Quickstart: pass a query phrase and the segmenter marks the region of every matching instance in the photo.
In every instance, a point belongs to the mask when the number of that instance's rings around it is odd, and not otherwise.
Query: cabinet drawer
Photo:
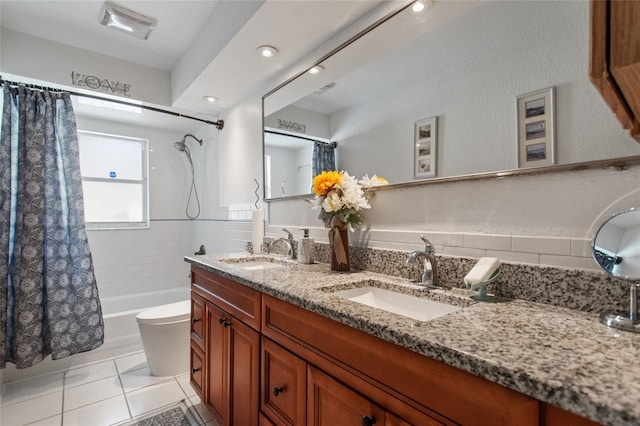
[[[192,279],[192,290],[207,300],[213,303],[257,331],[260,331],[260,319],[261,293],[255,290],[214,273],[192,265],[191,281]]]
[[[202,350],[204,346],[203,336],[205,335],[204,325],[205,323],[205,300],[195,292],[191,292],[191,339],[198,344]]]
[[[306,421],[306,369],[307,363],[282,347],[263,337],[262,342],[262,354],[261,358],[262,368],[261,410],[275,420],[284,425],[304,425]]]
[[[204,376],[205,378],[204,369],[204,354],[200,347],[192,341],[191,343],[190,358],[190,383],[193,388],[201,399],[203,398]]]
[[[434,411],[456,423],[477,425],[480,420],[485,424],[518,425],[538,425],[539,411],[538,401],[534,399],[463,371],[296,306],[264,294],[263,298],[262,331],[264,335],[306,359],[317,353],[330,362],[325,363],[315,357],[312,362],[325,370],[337,364],[357,375],[376,387],[396,395],[404,400],[417,402],[429,412]],[[388,402],[384,401],[384,406],[396,411]],[[397,411],[398,415],[410,421],[404,413]]]
[[[318,426],[379,424],[384,425],[385,413],[383,409],[362,396],[313,367],[309,367],[308,374],[308,407],[309,425]]]

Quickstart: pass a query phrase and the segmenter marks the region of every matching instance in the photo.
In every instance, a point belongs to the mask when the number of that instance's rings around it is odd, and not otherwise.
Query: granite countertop
[[[535,398],[555,405],[604,424],[619,425],[636,425],[640,423],[640,335],[608,328],[599,322],[597,315],[528,301],[514,300],[503,303],[476,302],[469,298],[474,293],[459,289],[426,291],[404,279],[363,271],[343,273],[330,272],[328,264],[301,265],[274,257],[276,262],[287,266],[265,269],[249,270],[242,267],[247,260],[263,260],[266,256],[239,254],[185,256],[185,261],[207,270],[215,272],[267,294],[322,315]],[[460,310],[432,320],[423,322],[370,307],[333,295],[332,291],[363,286],[372,280],[380,286],[459,306]]]

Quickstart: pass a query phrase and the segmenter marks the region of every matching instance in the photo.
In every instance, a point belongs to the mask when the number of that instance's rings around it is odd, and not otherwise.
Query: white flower
[[[378,186],[387,185],[388,181],[385,179],[376,175],[375,175],[370,178],[369,179],[368,174],[365,174],[365,175],[359,182],[363,187],[368,188]]]
[[[322,203],[322,207],[325,211],[330,212],[338,211],[344,207],[346,203],[343,200],[337,190],[333,190],[328,192],[323,202]]]
[[[371,208],[367,200],[361,187],[355,177],[348,175],[348,173],[344,172],[341,187],[343,194],[343,200],[344,206],[358,211]]]

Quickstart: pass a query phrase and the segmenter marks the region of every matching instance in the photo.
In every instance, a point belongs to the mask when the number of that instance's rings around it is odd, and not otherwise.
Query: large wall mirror
[[[518,160],[517,98],[553,87],[555,143],[548,146],[547,160],[554,154],[554,164],[569,164],[640,155],[640,146],[624,131],[588,79],[589,43],[589,3],[548,1],[436,1],[421,13],[414,13],[408,5],[320,62],[323,71],[315,74],[303,73],[263,97],[265,170],[265,199],[275,199],[310,193],[312,175],[309,168],[313,141],[336,142],[337,168],[356,176],[379,174],[394,184],[426,179],[415,175],[417,133],[414,128],[416,123],[435,116],[437,123],[435,171],[428,179],[512,170],[523,167]],[[280,138],[299,139],[297,143],[283,142]],[[525,166],[537,166],[534,156]]]

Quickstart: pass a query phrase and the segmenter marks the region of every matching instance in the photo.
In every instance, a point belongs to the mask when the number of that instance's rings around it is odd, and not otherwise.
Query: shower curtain
[[[26,368],[37,364],[50,354],[56,359],[97,348],[103,343],[103,321],[91,256],[84,225],[84,213],[76,125],[70,94],[51,91],[12,86],[3,82],[3,108],[0,135],[0,280],[0,369],[11,361],[18,368]]]
[[[336,142],[327,143],[315,141],[312,156],[312,178],[325,171],[336,170],[335,155],[335,149],[337,146]]]

